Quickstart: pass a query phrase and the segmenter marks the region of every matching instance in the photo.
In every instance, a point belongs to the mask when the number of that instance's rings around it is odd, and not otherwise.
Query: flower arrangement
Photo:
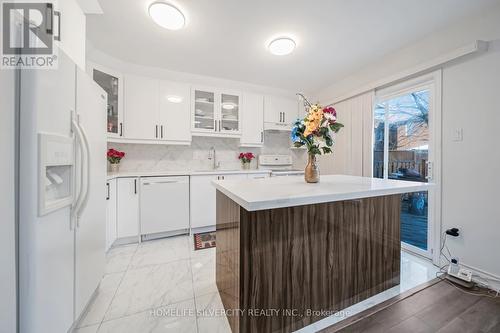
[[[250,152],[245,152],[247,153],[240,153],[238,157],[238,158],[242,163],[243,165],[248,164],[255,158],[255,156],[254,154]]]
[[[107,150],[107,159],[110,163],[111,164],[119,164],[121,160],[125,155],[125,153],[111,148]]]
[[[338,122],[336,111],[333,107],[322,107],[319,103],[312,104],[301,94],[297,94],[304,99],[304,106],[308,109],[305,118],[297,120],[294,124],[291,134],[291,138],[295,147],[299,148],[306,145],[309,155],[319,155],[332,153],[331,147],[333,146],[334,142],[332,135],[333,133],[337,133],[344,125]]]

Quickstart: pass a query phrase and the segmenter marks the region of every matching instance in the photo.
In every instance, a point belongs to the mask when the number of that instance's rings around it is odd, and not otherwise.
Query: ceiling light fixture
[[[223,109],[227,110],[231,110],[235,109],[236,105],[235,107],[235,104],[231,103],[223,103],[222,106]]]
[[[168,3],[162,2],[153,2],[149,7],[149,14],[153,21],[162,27],[171,30],[178,30],[184,27],[186,22],[185,16],[179,9],[172,5]]]
[[[169,95],[171,96],[167,96],[167,100],[172,103],[181,103],[183,99],[182,97],[173,95]]]
[[[292,38],[286,37],[280,37],[271,41],[268,46],[269,51],[271,54],[280,56],[287,55],[293,52],[296,47],[296,43]]]

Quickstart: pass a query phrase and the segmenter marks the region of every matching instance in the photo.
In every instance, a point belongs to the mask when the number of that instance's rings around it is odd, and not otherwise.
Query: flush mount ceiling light
[[[273,40],[269,43],[268,48],[269,52],[274,55],[278,55],[280,56],[287,55],[293,52],[296,46],[296,42],[291,38],[287,37],[281,37]]]
[[[153,2],[149,7],[149,14],[153,21],[162,27],[171,30],[178,30],[184,27],[186,20],[184,15],[179,9],[172,5],[168,3],[162,2]]]
[[[173,95],[169,95],[171,96],[167,96],[167,100],[172,103],[181,103],[183,99],[182,97]]]

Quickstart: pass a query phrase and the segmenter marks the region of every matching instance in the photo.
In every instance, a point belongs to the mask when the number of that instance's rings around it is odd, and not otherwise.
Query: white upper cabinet
[[[159,135],[161,140],[184,142],[191,142],[191,131],[190,96],[191,90],[189,85],[180,83],[165,81],[160,81],[159,86],[159,116],[160,131]]]
[[[138,76],[126,75],[124,79],[124,92],[125,116],[126,120],[124,132],[124,136],[128,139],[142,139],[155,140],[160,138],[160,125],[158,121],[159,99],[159,81],[154,79]]]
[[[83,71],[86,67],[86,16],[79,6],[77,1],[73,0],[66,0],[64,1],[59,1],[54,5],[54,10],[60,14],[52,16],[52,20],[54,23],[54,37],[56,38],[54,44],[64,51]]]
[[[240,142],[240,146],[259,147],[263,145],[264,115],[264,99],[263,95],[248,93],[244,93],[242,97],[241,117],[242,131]]]
[[[210,88],[202,88],[194,87],[191,94],[192,100],[192,129],[193,135],[204,136],[241,137],[241,114],[240,110],[241,100],[241,94],[237,92],[224,91]]]
[[[124,112],[123,111],[123,77],[121,73],[99,65],[88,62],[89,73],[95,82],[105,90],[107,94],[107,99],[108,103],[107,108],[107,125],[106,123],[108,137],[123,137]]]
[[[264,102],[264,117],[265,129],[284,130],[290,130],[293,122],[297,119],[298,115],[298,100],[274,96],[266,96]]]

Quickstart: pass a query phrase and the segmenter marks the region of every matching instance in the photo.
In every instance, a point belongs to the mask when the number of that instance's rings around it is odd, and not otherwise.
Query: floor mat
[[[195,251],[210,248],[212,248],[216,246],[216,233],[217,232],[213,231],[211,232],[207,232],[194,234],[194,247]]]

